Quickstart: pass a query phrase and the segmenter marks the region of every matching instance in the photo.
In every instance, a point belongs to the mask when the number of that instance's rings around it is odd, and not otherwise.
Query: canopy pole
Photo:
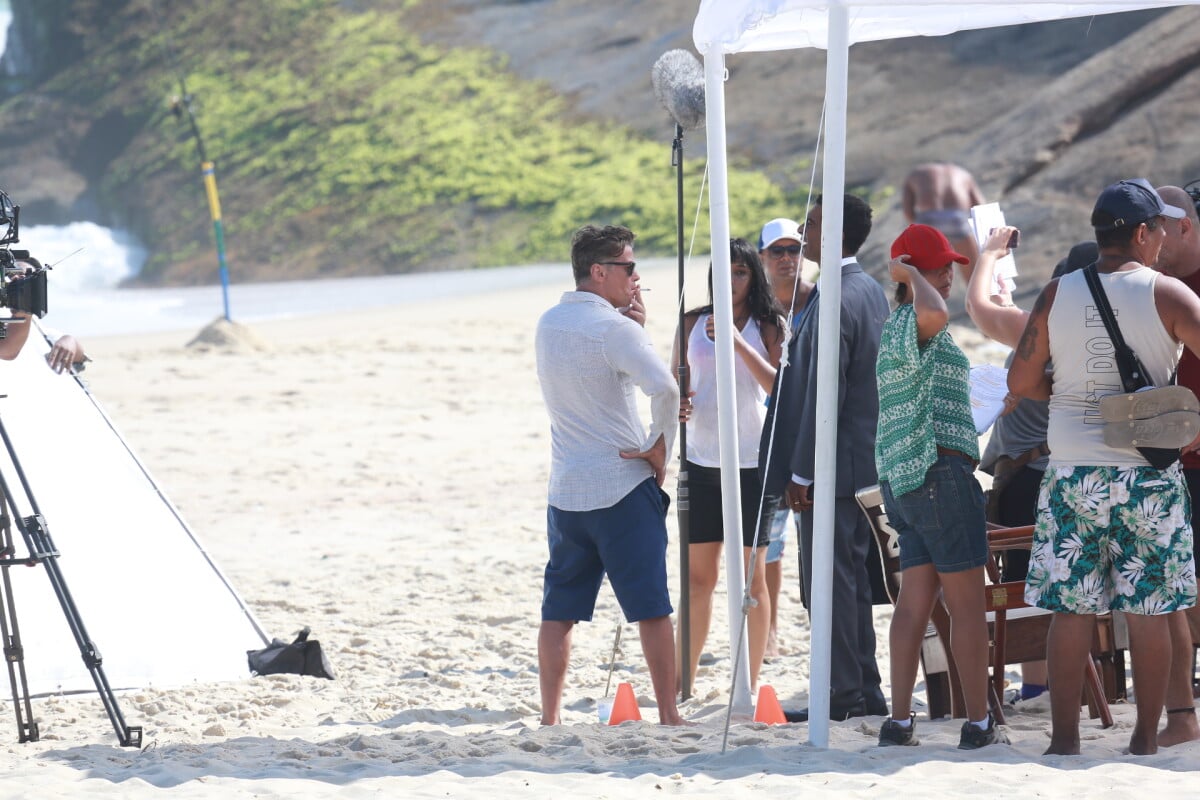
[[[726,148],[724,81],[725,77],[724,58],[718,45],[704,53],[707,149],[710,165],[710,225],[715,335],[718,424],[721,470],[722,514],[725,546],[731,662],[736,678],[732,691],[731,709],[739,713],[750,713],[753,707],[750,694],[746,637],[737,634],[745,622],[741,606],[744,590],[743,555],[738,447],[734,362],[732,297],[729,241],[730,235]]]
[[[817,359],[816,448],[814,464],[814,532],[812,582],[809,744],[825,749],[829,746],[831,665],[833,555],[836,459],[838,377],[840,354],[841,272],[843,229],[843,196],[845,192],[845,156],[849,36],[849,13],[844,3],[830,3],[826,81],[827,102],[822,209],[819,338]]]

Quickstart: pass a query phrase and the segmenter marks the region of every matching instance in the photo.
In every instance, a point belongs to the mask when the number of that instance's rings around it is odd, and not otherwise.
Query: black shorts
[[[720,476],[720,469],[701,466],[687,461],[689,504],[689,544],[720,542],[724,541]],[[758,468],[740,469],[741,511],[744,547],[753,547],[756,527],[758,531],[758,547],[765,549],[769,541],[770,524],[757,525],[762,488]]]
[[[1007,527],[1015,527],[1035,524],[1038,496],[1044,472],[1025,465],[1020,468],[1005,487],[999,501],[997,523]],[[1026,549],[1003,550],[999,555],[1003,581],[1017,581],[1025,579],[1028,569],[1030,551]]]

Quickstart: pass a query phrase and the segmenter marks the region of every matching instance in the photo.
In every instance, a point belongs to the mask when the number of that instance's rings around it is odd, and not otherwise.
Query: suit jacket
[[[835,497],[853,497],[855,490],[878,483],[874,453],[878,411],[876,367],[881,330],[890,310],[883,288],[854,261],[842,265],[839,377],[837,408],[837,466]],[[816,441],[817,354],[821,296],[816,297],[817,307],[808,309],[799,330],[789,345],[789,365],[775,385],[760,447],[760,463],[766,464],[763,477],[767,495],[781,496],[793,473],[820,482],[824,477],[813,475]],[[769,439],[773,422],[776,440],[767,459]]]

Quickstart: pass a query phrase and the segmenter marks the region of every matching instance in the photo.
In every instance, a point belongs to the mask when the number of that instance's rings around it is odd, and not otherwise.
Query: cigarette
[[[639,292],[644,292],[651,291],[651,288],[647,287],[638,287]]]

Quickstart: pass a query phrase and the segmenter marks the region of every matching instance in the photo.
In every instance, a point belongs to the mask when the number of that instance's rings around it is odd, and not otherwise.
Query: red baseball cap
[[[938,270],[951,262],[967,264],[969,259],[952,248],[946,236],[936,228],[921,224],[912,224],[901,233],[891,246],[891,258],[906,254],[909,256],[908,263],[924,271]]]

